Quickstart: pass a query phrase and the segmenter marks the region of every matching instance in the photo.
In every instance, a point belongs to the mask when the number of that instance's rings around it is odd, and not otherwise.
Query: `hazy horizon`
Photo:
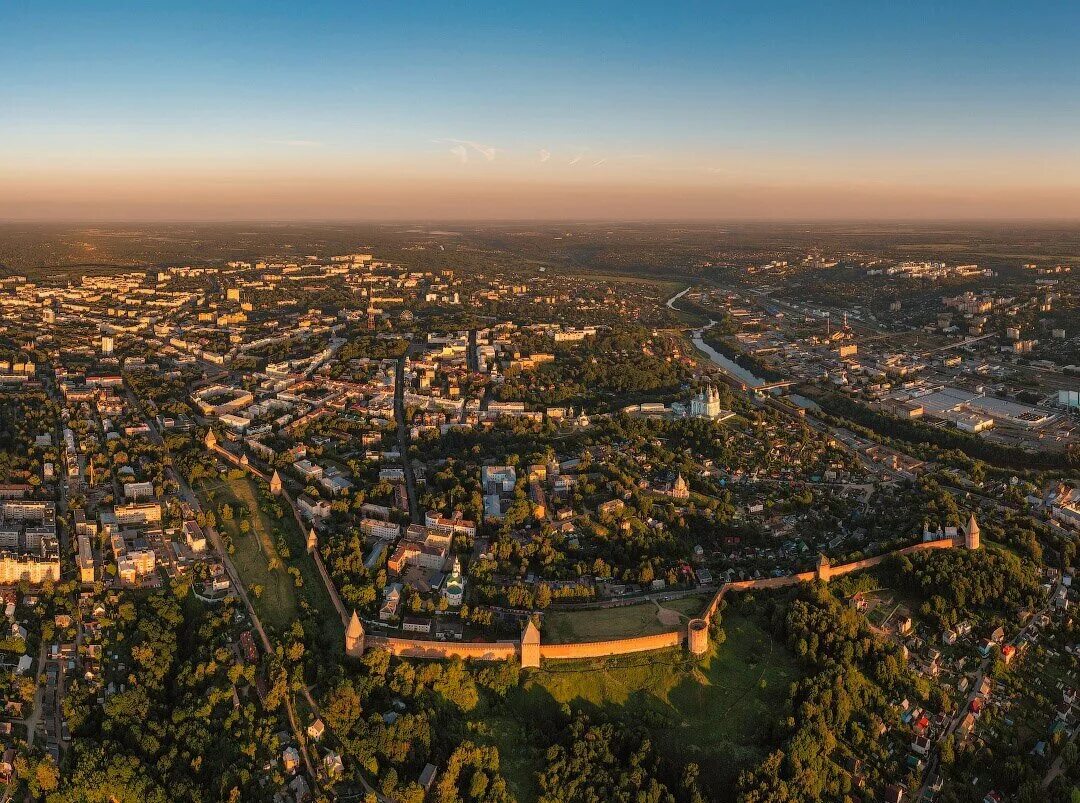
[[[60,3],[0,9],[9,44],[0,61],[11,81],[0,111],[0,220],[133,222],[255,220],[755,220],[1080,220],[1080,144],[1072,134],[1080,122],[1080,58],[1070,40],[1080,18],[1076,7],[1021,9],[1006,3],[883,6],[844,2],[824,8],[788,3],[767,9],[737,5],[657,8],[620,4],[450,7],[436,4],[366,8],[338,2],[306,4],[194,3],[182,9]]]

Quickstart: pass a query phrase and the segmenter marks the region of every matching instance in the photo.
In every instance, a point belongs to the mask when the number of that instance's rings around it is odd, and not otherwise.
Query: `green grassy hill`
[[[534,732],[563,704],[593,708],[646,727],[658,748],[680,764],[692,761],[699,763],[703,784],[714,789],[732,788],[739,771],[763,759],[772,721],[780,716],[789,685],[802,675],[793,657],[783,645],[776,643],[755,619],[732,613],[724,617],[725,642],[715,647],[703,662],[695,666],[680,649],[590,661],[546,662],[543,668],[523,677],[522,685],[510,695],[507,706],[496,711],[485,710],[477,715],[483,738],[499,747],[503,772],[520,803],[536,799],[535,777],[544,762]]]

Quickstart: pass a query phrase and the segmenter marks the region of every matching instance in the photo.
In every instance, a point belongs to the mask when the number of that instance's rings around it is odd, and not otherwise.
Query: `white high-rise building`
[[[101,338],[101,351],[103,355],[109,356],[114,353],[115,343],[113,336],[105,334]]]
[[[719,418],[723,412],[718,391],[714,386],[710,385],[701,390],[691,401],[690,408],[690,414],[693,417],[706,418]]]

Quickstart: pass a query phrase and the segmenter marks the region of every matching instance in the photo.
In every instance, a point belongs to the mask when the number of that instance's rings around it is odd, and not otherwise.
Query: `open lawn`
[[[544,615],[543,639],[546,643],[564,643],[582,641],[593,641],[650,635],[675,630],[688,619],[703,610],[708,600],[707,595],[694,595],[688,597],[656,603],[651,601],[620,607],[574,611],[550,611]]]

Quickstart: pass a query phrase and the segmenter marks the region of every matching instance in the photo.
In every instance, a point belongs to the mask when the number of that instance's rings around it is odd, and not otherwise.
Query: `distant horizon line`
[[[459,226],[539,224],[548,225],[870,225],[947,225],[951,224],[982,225],[1018,224],[1023,225],[1080,225],[1080,216],[1068,217],[967,216],[947,217],[806,217],[711,217],[674,216],[670,217],[578,218],[535,217],[477,218],[345,218],[323,217],[246,218],[240,217],[214,218],[203,217],[147,218],[0,218],[0,226],[33,225],[110,226],[143,225],[354,225],[386,226],[425,225],[455,225]]]

